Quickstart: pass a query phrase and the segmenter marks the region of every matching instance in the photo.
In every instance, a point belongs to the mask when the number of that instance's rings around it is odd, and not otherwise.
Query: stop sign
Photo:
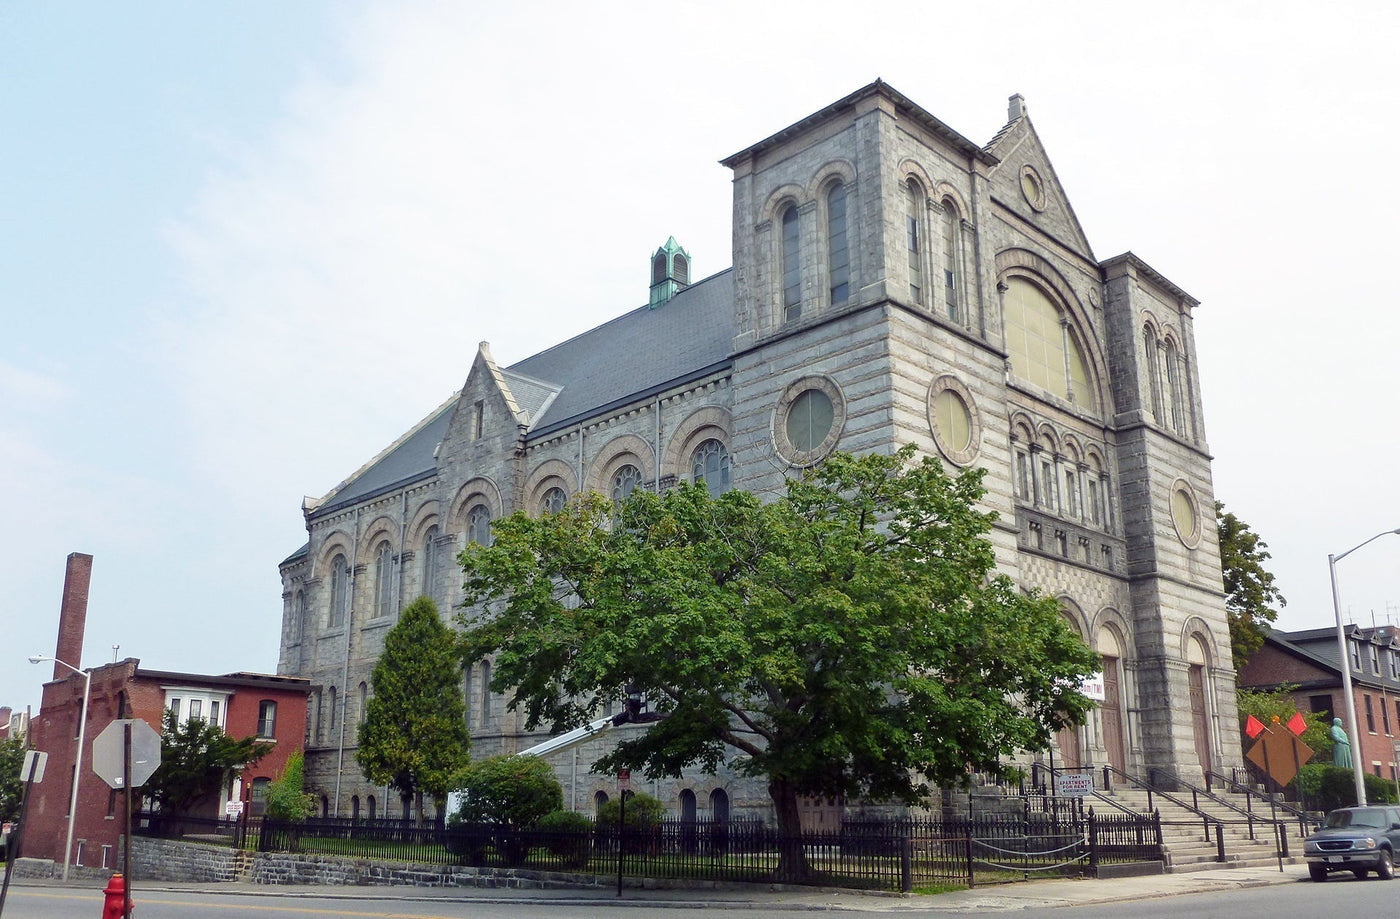
[[[161,764],[161,736],[143,719],[118,719],[107,726],[93,742],[93,771],[115,790],[124,786],[124,738],[126,725],[131,725],[131,774],[129,784],[131,788],[141,787]]]

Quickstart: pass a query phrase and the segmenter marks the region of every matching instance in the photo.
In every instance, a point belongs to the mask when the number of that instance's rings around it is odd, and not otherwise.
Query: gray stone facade
[[[977,146],[878,81],[723,161],[734,172],[733,268],[693,283],[665,286],[679,291],[510,367],[499,367],[483,342],[459,393],[321,499],[304,502],[309,543],[281,564],[285,603],[279,672],[309,677],[315,686],[308,723],[308,781],[333,815],[399,814],[387,788],[368,786],[354,765],[355,730],[374,663],[400,607],[420,594],[430,594],[449,617],[461,598],[454,557],[470,538],[486,539],[485,521],[586,489],[659,488],[696,477],[708,458],[711,482],[774,495],[786,479],[834,449],[887,452],[911,442],[950,465],[985,467],[997,563],[1016,582],[1059,598],[1068,622],[1105,657],[1108,698],[1086,727],[1060,735],[1055,763],[1171,768],[1189,777],[1240,763],[1234,692],[1192,321],[1197,302],[1130,252],[1102,262],[1094,256],[1020,99],[1013,96],[1008,123],[986,146]],[[677,812],[765,813],[768,799],[762,783],[725,774],[688,776],[647,787]],[[535,742],[503,699],[486,691],[490,661],[472,666],[463,684],[476,756],[522,751]],[[551,757],[572,807],[588,811],[614,784],[588,771],[607,735]],[[830,406],[831,422],[814,434],[789,422],[793,406],[807,399]],[[646,302],[644,278],[640,258],[636,302]]]

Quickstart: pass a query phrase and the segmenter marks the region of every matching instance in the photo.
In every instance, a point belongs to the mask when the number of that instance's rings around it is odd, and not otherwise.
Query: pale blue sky
[[[83,666],[110,660],[112,644],[149,667],[209,672],[274,670],[281,605],[277,563],[304,541],[300,497],[322,494],[458,388],[481,339],[507,364],[645,301],[648,252],[675,234],[705,276],[730,264],[729,177],[716,162],[879,76],[969,138],[984,144],[1005,120],[1007,95],[1021,92],[1099,259],[1130,249],[1203,302],[1196,316],[1207,429],[1219,496],[1269,541],[1292,629],[1331,623],[1326,557],[1400,523],[1393,345],[1400,337],[1387,271],[1400,195],[1383,159],[1398,138],[1392,56],[1400,15],[1384,4],[1180,3],[1143,17],[1121,3],[884,4],[804,3],[362,3],[77,3],[0,5],[0,443],[9,525],[0,530],[0,704],[36,706],[47,668],[27,665],[25,655],[53,653],[65,555],[79,550],[96,556]],[[1341,563],[1343,601],[1360,621],[1400,617],[1400,537],[1387,537]]]

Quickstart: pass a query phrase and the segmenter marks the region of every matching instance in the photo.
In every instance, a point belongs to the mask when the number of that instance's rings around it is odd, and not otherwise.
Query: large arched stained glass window
[[[612,478],[611,497],[614,502],[619,503],[626,501],[633,491],[641,481],[641,473],[637,466],[628,464],[619,468]]]
[[[467,517],[467,536],[468,542],[487,547],[492,546],[491,521],[490,513],[485,505],[478,504],[471,508]]]
[[[1008,280],[1004,300],[1006,343],[1013,371],[1017,376],[1060,397],[1090,410],[1098,409],[1087,365],[1078,335],[1067,315],[1041,288],[1024,279],[1013,277]]]
[[[712,496],[717,496],[728,490],[730,479],[730,463],[726,448],[718,439],[709,439],[700,444],[693,455],[693,481],[699,483],[703,481]]]

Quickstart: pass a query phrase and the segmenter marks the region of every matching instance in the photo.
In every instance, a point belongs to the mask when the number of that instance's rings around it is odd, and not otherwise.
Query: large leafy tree
[[[995,571],[988,535],[994,516],[974,509],[984,492],[980,470],[949,477],[937,460],[914,461],[912,446],[893,456],[834,454],[769,504],[738,490],[713,499],[704,487],[681,485],[660,496],[638,490],[620,509],[596,494],[537,520],[520,513],[497,523],[492,547],[472,545],[460,556],[465,571],[464,654],[469,661],[495,653],[494,689],[513,690],[512,707],[524,707],[529,729],[547,722],[555,731],[583,724],[630,686],[645,692],[662,718],[624,740],[593,767],[600,772],[627,765],[651,776],[674,775],[693,763],[712,770],[726,758],[741,773],[766,778],[781,832],[791,837],[799,830],[798,801],[802,794],[924,802],[932,787],[964,782],[970,770],[1003,773],[1003,758],[1019,749],[1043,749],[1055,729],[1082,720],[1090,703],[1077,690],[1081,678],[1098,669],[1098,659],[1063,623],[1054,600],[1025,593]],[[784,854],[787,870],[804,870],[800,848]]]
[[[1222,502],[1217,501],[1215,505],[1227,614],[1231,639],[1233,664],[1237,672],[1244,667],[1252,653],[1260,647],[1279,612],[1273,606],[1283,607],[1286,601],[1274,583],[1274,576],[1263,565],[1271,557],[1266,544],[1247,524],[1225,510]]]
[[[221,728],[200,718],[190,718],[179,724],[174,712],[168,708],[163,715],[161,743],[161,763],[140,791],[154,798],[164,813],[182,815],[216,795],[231,775],[260,760],[273,746],[250,737],[236,739],[228,736]]]
[[[13,821],[18,819],[23,790],[22,769],[26,749],[23,737],[11,736],[0,741],[0,823]]]
[[[421,823],[425,793],[437,800],[445,799],[453,774],[468,761],[470,742],[461,687],[462,667],[450,629],[441,621],[436,605],[428,597],[420,597],[404,608],[398,623],[386,636],[384,650],[371,675],[373,693],[368,701],[359,733],[356,762],[371,781],[393,787],[405,798],[412,797]]]

